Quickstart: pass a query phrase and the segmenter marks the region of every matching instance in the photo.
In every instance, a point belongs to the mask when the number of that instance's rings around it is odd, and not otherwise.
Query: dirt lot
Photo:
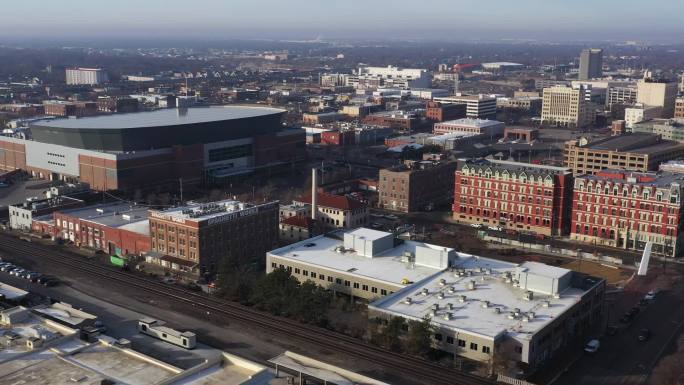
[[[572,261],[561,265],[561,267],[598,277],[604,278],[609,285],[617,285],[621,286],[625,284],[630,277],[635,273],[633,270],[629,270],[587,261]]]

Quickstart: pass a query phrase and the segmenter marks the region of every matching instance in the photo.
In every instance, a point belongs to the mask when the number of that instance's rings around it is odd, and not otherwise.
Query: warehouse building
[[[447,268],[456,255],[453,249],[424,243],[398,239],[391,233],[364,228],[348,231],[338,231],[315,237],[268,252],[266,257],[267,273],[279,268],[286,269],[301,282],[309,280],[324,288],[355,297],[366,299],[375,299],[395,292],[409,285],[434,275]]]
[[[184,206],[161,211],[150,210],[151,252],[149,256],[161,265],[174,264],[185,270],[196,272],[202,274],[214,274],[223,260],[229,258],[238,263],[251,263],[278,244],[279,228],[279,206],[277,201],[258,205],[253,205],[232,200],[226,200],[202,204],[193,202]]]
[[[433,347],[449,354],[487,363],[507,361],[530,373],[557,357],[560,351],[593,326],[601,317],[606,281],[565,269],[534,262],[518,264],[460,253],[456,253],[450,269],[427,278],[374,302],[369,305],[369,317],[383,324],[393,317],[401,317],[410,321],[419,321],[428,316],[434,328]]]
[[[260,170],[281,167],[304,159],[305,135],[304,130],[283,128],[281,122],[285,111],[271,108],[242,106],[213,107],[160,110],[74,119],[55,119],[37,122],[30,126],[27,138],[0,136],[0,171],[23,169],[35,177],[51,180],[85,181],[95,190],[124,190],[147,189],[167,186],[177,189],[179,178],[186,184],[197,184],[207,180],[214,181]]]

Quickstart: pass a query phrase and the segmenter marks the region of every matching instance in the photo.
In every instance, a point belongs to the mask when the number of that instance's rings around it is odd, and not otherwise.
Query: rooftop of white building
[[[177,207],[161,211],[152,211],[150,215],[153,217],[161,217],[165,219],[183,221],[193,221],[198,222],[206,220],[218,220],[231,215],[246,216],[257,212],[261,207],[278,204],[275,202],[257,206],[230,199],[220,201],[206,203],[192,202],[188,202],[185,206]]]
[[[419,320],[426,316],[432,317],[433,323],[445,328],[477,335],[484,338],[496,339],[505,334],[518,339],[530,339],[533,335],[577,303],[587,291],[599,283],[600,279],[576,277],[572,271],[535,262],[517,264],[459,253],[453,268],[435,275],[374,302],[368,307],[413,320]]]
[[[396,285],[401,285],[403,281],[417,282],[434,275],[447,268],[455,253],[453,249],[420,242],[398,240],[390,233],[363,228],[350,231],[338,231],[308,239],[288,246],[273,250],[269,254],[312,266],[338,271],[345,274],[353,274],[363,278]]]
[[[452,120],[441,122],[436,125],[450,125],[467,126],[481,128],[487,127],[504,125],[504,123],[496,120],[481,119],[471,118],[464,118],[460,119]]]

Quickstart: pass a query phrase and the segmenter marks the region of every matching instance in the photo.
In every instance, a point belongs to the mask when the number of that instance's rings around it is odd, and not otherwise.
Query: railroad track
[[[176,286],[165,284],[153,279],[122,271],[112,267],[105,266],[65,252],[49,250],[47,246],[27,242],[2,234],[0,238],[0,249],[18,257],[37,257],[44,261],[68,267],[107,280],[134,287],[149,293],[157,294],[174,301],[193,305],[195,308],[207,310],[233,320],[246,323],[279,334],[359,358],[367,359],[397,372],[424,379],[426,384],[465,385],[492,385],[494,381],[462,372],[420,359],[391,352],[363,342],[357,339],[321,328],[302,324],[292,320],[275,316],[238,304],[220,300]]]

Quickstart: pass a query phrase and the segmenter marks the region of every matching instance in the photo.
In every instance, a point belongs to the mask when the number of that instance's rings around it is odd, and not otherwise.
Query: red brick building
[[[321,133],[321,143],[323,144],[340,146],[355,145],[355,131],[325,131]]]
[[[682,194],[684,194],[684,175],[666,172],[652,173],[633,172],[621,170],[605,170],[593,175],[583,175],[575,177],[571,232],[571,238],[576,241],[642,251],[648,241],[653,243],[652,252],[675,257],[681,256],[682,220]]]
[[[463,103],[443,104],[439,102],[428,102],[426,105],[426,118],[433,121],[441,122],[463,118],[465,118],[467,113],[467,105]]]
[[[115,203],[62,211],[54,213],[54,229],[56,236],[65,240],[74,242],[78,246],[87,247],[103,251],[112,255],[124,256],[129,255],[140,255],[151,250],[151,245],[149,229],[148,208],[125,204]]]
[[[572,175],[569,169],[565,168],[514,162],[481,159],[466,162],[456,170],[453,217],[458,222],[500,227],[504,230],[512,230],[547,235],[561,235],[569,233],[570,216],[572,204]]]

